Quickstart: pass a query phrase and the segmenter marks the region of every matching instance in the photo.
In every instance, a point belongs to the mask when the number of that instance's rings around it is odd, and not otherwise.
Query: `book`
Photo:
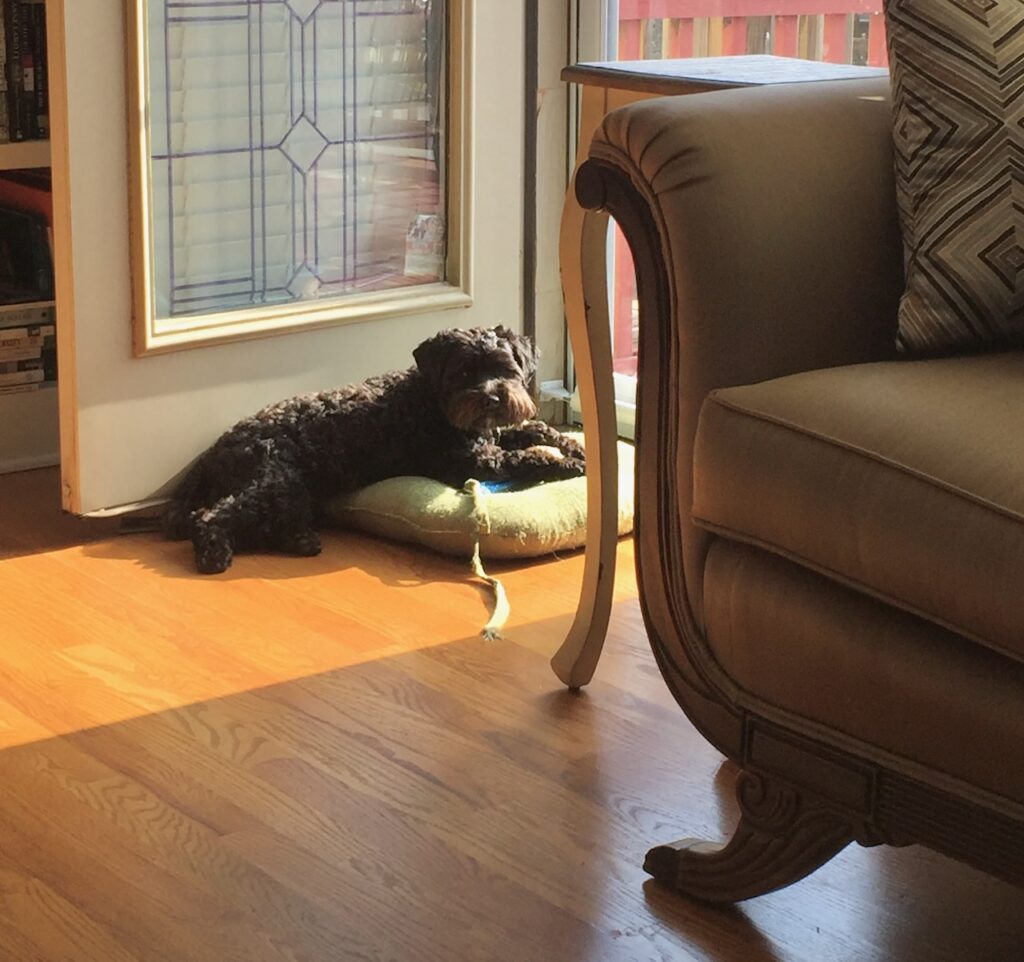
[[[0,361],[5,363],[13,361],[26,360],[37,358],[41,358],[44,348],[42,343],[34,346],[14,347],[0,347]]]
[[[13,305],[0,305],[0,338],[18,336],[8,332],[13,329],[29,327],[46,327],[51,329],[46,333],[54,334],[55,306],[54,302],[37,302]]]
[[[0,396],[4,395],[13,394],[25,393],[39,390],[41,385],[38,381],[34,383],[30,383],[15,385],[0,385]]]
[[[2,9],[2,3],[0,3],[0,141],[6,142],[10,140],[10,130],[8,116],[8,106],[6,93],[8,88],[6,62],[6,33],[5,20]]]
[[[25,141],[28,137],[28,120],[25,108],[23,60],[23,34],[24,8],[19,0],[3,0],[2,13],[5,26],[5,62],[7,85],[6,98],[8,109],[9,139],[14,142]]]
[[[36,116],[36,71],[35,52],[32,34],[32,7],[24,0],[16,0],[15,4],[19,11],[20,55],[21,93],[20,115],[23,119],[25,139],[35,139]]]
[[[43,361],[40,350],[40,355],[34,358],[12,361],[0,361],[0,374],[16,373],[20,371],[39,370],[43,370]]]
[[[36,327],[24,328],[9,328],[4,331],[0,331],[0,348],[11,347],[52,347],[55,343],[54,335],[55,330],[52,324],[43,324]]]
[[[0,387],[32,383],[38,383],[44,381],[44,372],[41,367],[34,370],[22,371],[0,374]]]
[[[46,12],[45,0],[30,0],[30,11],[31,15],[30,32],[33,56],[34,70],[34,136],[40,140],[49,137],[49,84],[46,41]]]
[[[49,81],[46,48],[46,0],[0,0],[0,54],[3,95],[0,99],[0,138],[16,142],[47,137],[49,133]]]
[[[3,69],[0,72],[0,91],[6,93],[8,86],[8,81],[6,67],[7,60],[6,47],[6,19],[3,13],[3,2],[0,0],[0,65]]]
[[[40,356],[45,357],[52,352],[55,366],[56,350],[56,340],[52,326],[44,326],[34,329],[14,329],[9,332],[0,331],[0,362],[18,361]],[[10,333],[14,336],[3,336]]]
[[[16,326],[6,326],[0,323],[0,341],[9,341],[16,338],[35,337],[50,337],[56,334],[56,325],[52,323],[33,323],[30,318],[25,318]]]
[[[6,360],[0,361],[0,374],[11,374],[26,371],[34,371],[38,370],[43,372],[43,381],[55,381],[57,376],[57,358],[55,349],[42,349],[33,357],[15,360]]]

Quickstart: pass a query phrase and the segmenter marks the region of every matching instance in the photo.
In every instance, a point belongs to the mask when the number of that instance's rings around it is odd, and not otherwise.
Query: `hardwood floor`
[[[721,962],[1018,962],[1024,955],[1024,899],[1021,892],[923,850],[848,850],[811,878],[784,891],[725,911],[667,896],[639,868],[648,846],[689,834],[723,836],[734,818],[730,771],[673,704],[649,654],[635,597],[630,544],[624,542],[610,641],[594,684],[579,696],[561,690],[546,663],[570,622],[583,568],[580,555],[502,570],[513,610],[506,640],[487,644],[476,634],[488,615],[486,594],[456,561],[347,534],[328,535],[320,558],[242,557],[227,575],[209,579],[191,573],[188,545],[166,543],[151,535],[116,536],[117,522],[88,522],[60,517],[54,471],[0,477],[0,959],[4,962],[340,962],[348,959],[405,962],[600,962],[674,960]]]

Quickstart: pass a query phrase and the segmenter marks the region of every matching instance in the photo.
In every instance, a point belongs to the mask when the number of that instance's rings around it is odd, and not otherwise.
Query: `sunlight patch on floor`
[[[313,559],[263,554],[241,555],[226,574],[210,577],[195,573],[191,545],[150,534],[80,538],[76,519],[45,514],[19,534],[25,551],[0,560],[0,595],[6,602],[0,633],[0,748],[183,707],[458,641],[486,646],[479,633],[493,612],[492,589],[471,574],[468,561],[343,531],[324,531],[324,552]],[[503,580],[513,609],[503,644],[517,644],[548,657],[557,648],[572,622],[576,587],[582,580],[584,558],[580,553],[488,566]],[[636,597],[631,543],[622,542],[616,599]],[[51,535],[34,544],[29,534],[45,526]]]
[[[467,573],[449,568],[443,597],[438,595],[436,582],[408,568],[389,575],[323,562],[322,570],[295,559],[240,559],[231,578],[202,578],[183,571],[177,577],[155,570],[151,563],[126,565],[123,559],[96,557],[90,545],[0,562],[0,595],[6,599],[4,625],[0,634],[0,748],[223,697],[437,645],[475,638],[489,616],[488,591]],[[275,581],[274,568],[291,561],[288,577]],[[265,577],[248,576],[250,566]]]

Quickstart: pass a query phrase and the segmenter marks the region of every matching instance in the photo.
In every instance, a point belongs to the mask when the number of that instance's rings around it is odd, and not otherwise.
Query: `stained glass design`
[[[388,289],[443,280],[445,235],[443,219],[443,0],[146,0],[153,286],[157,319]]]

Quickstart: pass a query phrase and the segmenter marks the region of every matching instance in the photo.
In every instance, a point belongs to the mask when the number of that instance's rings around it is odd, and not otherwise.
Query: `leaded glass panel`
[[[157,320],[384,290],[444,280],[445,253],[443,143],[444,0],[145,0],[146,83],[149,156],[150,273],[154,315]]]

